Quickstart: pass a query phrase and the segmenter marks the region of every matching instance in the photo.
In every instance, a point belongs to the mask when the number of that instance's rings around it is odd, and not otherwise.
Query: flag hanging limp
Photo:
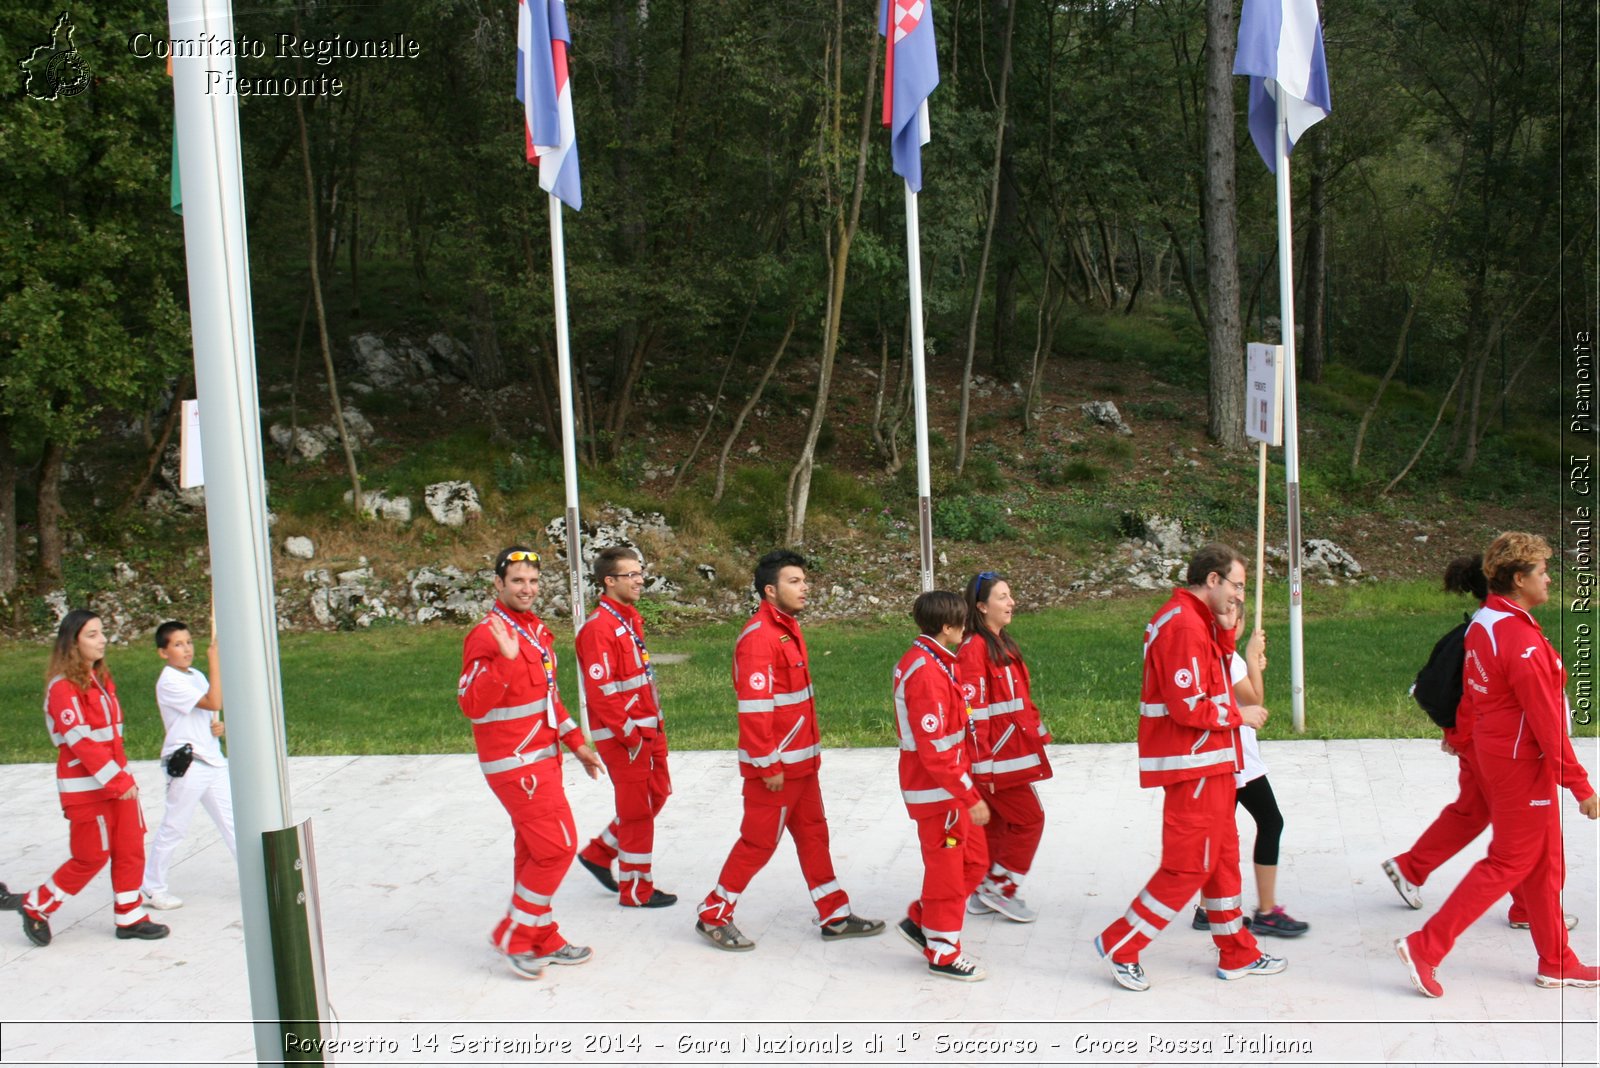
[[[1240,23],[1234,74],[1250,76],[1249,103],[1249,126],[1253,141],[1269,170],[1276,172],[1277,158],[1275,137],[1281,103],[1287,127],[1287,153],[1306,129],[1330,115],[1331,104],[1321,28],[1316,0],[1244,0]]]
[[[519,0],[516,94],[524,109],[526,159],[539,165],[541,187],[577,211],[583,205],[567,57],[570,36],[564,0]]]
[[[931,141],[927,99],[939,82],[931,0],[880,0],[879,33],[887,39],[882,123],[891,128],[891,148],[894,172],[902,176],[914,193],[922,188],[921,146]]]

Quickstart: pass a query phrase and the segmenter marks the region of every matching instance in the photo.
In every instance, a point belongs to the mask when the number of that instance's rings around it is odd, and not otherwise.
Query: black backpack
[[[1465,657],[1464,640],[1471,621],[1471,615],[1464,615],[1463,622],[1449,631],[1436,642],[1428,660],[1416,676],[1411,692],[1417,703],[1435,724],[1443,728],[1455,727],[1457,708],[1462,698]]]

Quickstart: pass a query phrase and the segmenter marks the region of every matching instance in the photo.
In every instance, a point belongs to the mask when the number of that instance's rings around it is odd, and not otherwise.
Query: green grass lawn
[[[470,731],[454,702],[463,629],[396,626],[358,632],[286,634],[280,644],[290,754],[300,755],[470,752]],[[1437,638],[1458,621],[1466,602],[1441,595],[1428,583],[1308,589],[1306,624],[1307,738],[1432,737],[1436,730],[1406,694],[1409,684]],[[1142,626],[1163,598],[1153,595],[1019,615],[1012,628],[1034,675],[1035,696],[1058,743],[1131,741],[1135,736]],[[825,746],[881,746],[894,744],[889,680],[894,665],[913,637],[909,619],[905,626],[851,622],[806,627]],[[658,668],[672,742],[676,749],[732,748],[737,738],[730,675],[731,644],[740,626],[729,622],[650,638],[654,651],[688,657]],[[53,760],[40,712],[45,649],[41,644],[0,643],[0,763]],[[131,757],[155,758],[162,736],[152,688],[160,663],[152,647],[143,642],[109,654],[128,721],[127,738]],[[1292,738],[1285,597],[1281,587],[1268,590],[1268,738]],[[560,664],[561,687],[576,714],[573,656]],[[1555,638],[1557,618],[1552,610],[1540,620]]]

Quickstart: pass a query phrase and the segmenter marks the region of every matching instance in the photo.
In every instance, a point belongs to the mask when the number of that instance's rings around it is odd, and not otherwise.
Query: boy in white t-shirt
[[[179,909],[184,901],[168,892],[167,877],[173,855],[185,835],[197,804],[205,806],[230,852],[237,857],[227,764],[218,741],[225,731],[220,716],[222,693],[217,642],[213,639],[208,649],[209,678],[192,667],[195,654],[193,639],[186,623],[169,620],[156,629],[157,652],[166,663],[156,683],[156,699],[166,730],[160,761],[168,773],[165,812],[148,851],[142,890],[148,907],[159,909]],[[192,757],[185,769],[182,751],[186,746]]]

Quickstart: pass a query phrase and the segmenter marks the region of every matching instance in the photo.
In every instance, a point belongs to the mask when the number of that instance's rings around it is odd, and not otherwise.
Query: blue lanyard
[[[645,644],[625,618],[610,605],[602,600],[598,606],[611,614],[623,627],[634,643],[640,655],[647,677],[654,682],[654,673],[650,661],[650,655]]]
[[[972,718],[972,709],[969,703],[965,702],[964,694],[959,683],[950,667],[941,659],[935,651],[919,637],[914,641],[914,645],[927,653],[946,675],[958,695],[962,696],[967,716],[967,725],[970,731],[975,732],[975,725]]]
[[[496,603],[492,610],[504,620],[524,639],[538,651],[547,686],[548,696],[554,699],[558,698],[557,685],[550,657],[545,648],[539,643],[513,618]]]

